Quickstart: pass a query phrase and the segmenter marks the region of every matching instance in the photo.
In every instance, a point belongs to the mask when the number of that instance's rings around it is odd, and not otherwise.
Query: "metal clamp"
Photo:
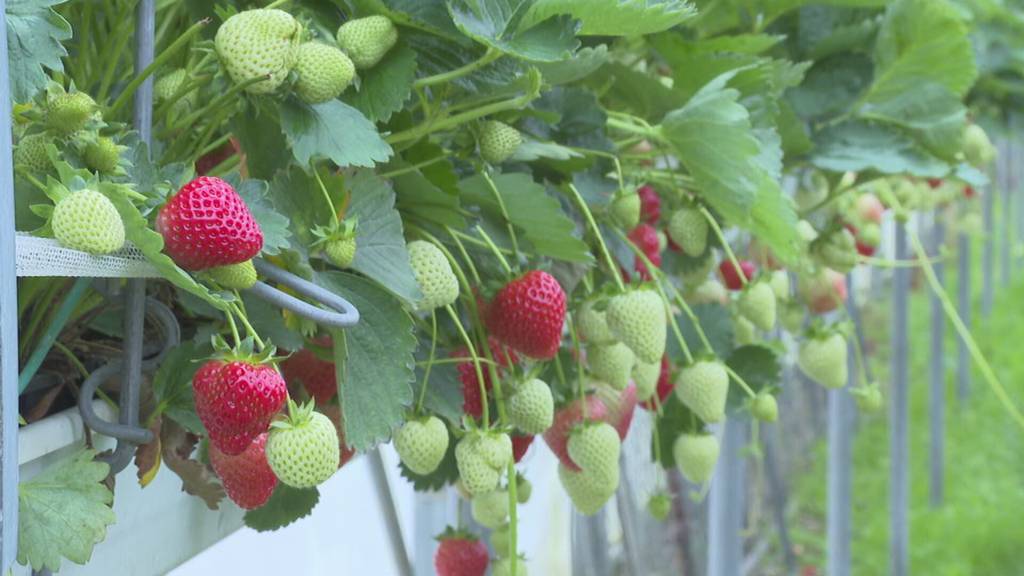
[[[247,291],[278,307],[289,310],[319,324],[338,328],[349,327],[358,323],[360,316],[357,308],[344,298],[261,259],[253,259],[254,265],[258,272],[268,279],[286,286],[302,295],[319,302],[333,309],[334,311],[325,310],[294,297],[262,282],[258,282]]]

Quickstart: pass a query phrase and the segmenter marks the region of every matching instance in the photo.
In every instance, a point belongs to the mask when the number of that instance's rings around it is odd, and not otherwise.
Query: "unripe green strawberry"
[[[729,377],[722,363],[716,360],[700,360],[681,369],[676,380],[675,391],[680,400],[703,421],[710,423],[718,422],[724,419],[726,403],[728,393]]]
[[[640,361],[636,361],[633,366],[632,373],[632,379],[636,386],[636,390],[637,400],[641,402],[649,400],[655,392],[661,371],[661,363],[648,363]]]
[[[639,222],[641,209],[641,200],[635,189],[624,193],[616,197],[612,202],[610,206],[610,213],[613,220],[618,226],[628,231],[636,227]]]
[[[65,247],[98,255],[111,253],[121,248],[125,240],[125,230],[121,217],[112,202],[104,195],[97,191],[87,189],[72,193],[59,201],[54,208],[51,223],[55,238]]]
[[[50,98],[47,105],[46,122],[49,128],[59,134],[70,134],[84,128],[89,119],[96,111],[96,103],[89,95],[83,92],[76,92],[72,93],[61,93]]]
[[[521,474],[517,473],[516,478],[516,499],[519,504],[524,504],[528,502],[532,493],[532,484]]]
[[[552,425],[554,413],[554,402],[549,386],[541,380],[534,378],[521,384],[508,401],[507,408],[507,414],[512,424],[521,431],[530,434],[542,434]]]
[[[845,274],[855,267],[859,259],[854,236],[847,229],[843,228],[818,241],[811,247],[815,257],[822,266],[833,269],[840,273]]]
[[[667,321],[665,305],[657,293],[649,289],[636,289],[613,297],[609,303],[606,315],[608,326],[619,341],[628,346],[640,360],[648,363],[659,362],[664,354],[667,329]]]
[[[843,387],[847,382],[847,346],[844,338],[839,332],[833,332],[827,336],[811,338],[803,342],[800,347],[798,357],[798,364],[806,375],[823,386],[834,389]]]
[[[879,224],[872,222],[868,222],[858,230],[857,240],[860,245],[871,248],[877,248],[881,242],[881,228]]]
[[[595,301],[588,301],[583,303],[577,315],[577,322],[581,336],[587,343],[594,344],[610,344],[616,341],[614,336],[608,326],[606,320],[606,313],[602,310],[597,310]]]
[[[774,327],[776,320],[776,297],[770,285],[765,282],[755,282],[747,286],[740,296],[738,306],[740,313],[757,327],[763,330],[770,330]]]
[[[384,16],[376,15],[349,21],[343,24],[337,32],[337,41],[339,46],[348,56],[354,64],[356,68],[362,70],[374,67],[396,43],[398,38],[398,32],[391,20]]]
[[[701,284],[709,279],[709,275],[715,268],[717,263],[713,257],[708,255],[691,266],[684,267],[681,272],[681,278],[684,284],[688,288],[692,288]]]
[[[99,137],[95,141],[88,144],[84,152],[84,159],[87,166],[101,174],[109,174],[113,173],[117,170],[120,158],[120,148],[112,139],[105,137]]]
[[[458,297],[459,293],[458,281],[444,253],[432,243],[420,240],[409,242],[407,247],[410,259],[410,263],[423,296],[422,300],[416,305],[418,310],[427,311],[453,304]]]
[[[728,300],[728,293],[724,285],[716,279],[708,278],[703,282],[692,290],[686,299],[686,301],[692,304],[725,304]]]
[[[772,272],[769,283],[777,301],[785,302],[789,300],[791,295],[790,277],[787,271],[783,270],[776,270]]]
[[[677,437],[673,447],[673,455],[677,466],[684,477],[696,484],[704,484],[712,478],[719,454],[719,442],[714,435],[684,433]]]
[[[265,79],[246,86],[245,90],[252,94],[268,94],[273,92],[284,82],[295,63],[296,49],[302,28],[298,21],[285,11],[274,9],[254,9],[241,12],[230,17],[219,28],[215,37],[215,47],[225,69],[233,81],[238,84],[261,78]]]
[[[829,183],[825,175],[820,172],[814,172],[811,176],[809,185],[806,183],[798,188],[794,196],[797,207],[799,211],[807,211],[817,206],[826,199],[829,193]]]
[[[505,434],[488,433],[476,431],[468,433],[456,446],[455,453],[460,479],[465,490],[470,494],[481,494],[495,490],[505,467],[512,457],[511,439]]]
[[[170,99],[182,89],[188,79],[188,73],[186,69],[182,68],[178,68],[159,78],[154,84],[153,91],[154,99],[158,102],[162,102]]]
[[[357,241],[355,236],[350,236],[345,238],[340,238],[329,240],[324,243],[324,253],[329,261],[334,265],[340,268],[348,268],[353,262],[357,246]]]
[[[355,68],[351,60],[338,48],[317,42],[307,42],[300,45],[297,50],[295,69],[298,79],[295,85],[296,92],[301,99],[310,104],[322,103],[338,97],[351,83],[355,74]]]
[[[778,406],[775,398],[771,393],[762,392],[756,395],[751,406],[751,413],[757,419],[764,422],[775,422],[778,418]]]
[[[504,557],[494,563],[492,569],[491,576],[513,576],[511,561],[509,557]],[[514,576],[528,576],[528,574],[525,560],[520,557],[517,561]]]
[[[799,220],[795,229],[797,234],[804,244],[809,244],[818,238],[818,232],[811,223],[806,220]]]
[[[780,316],[780,323],[785,330],[793,334],[797,333],[802,329],[807,310],[805,306],[796,301],[791,301],[784,304]]]
[[[13,152],[13,160],[15,166],[35,172],[44,172],[50,170],[52,166],[47,150],[47,146],[53,140],[50,136],[44,133],[26,135],[18,143]]]
[[[240,263],[210,268],[204,272],[218,284],[224,288],[231,290],[241,290],[250,288],[257,282],[257,273],[251,259]]]
[[[491,164],[501,164],[510,158],[516,151],[522,143],[522,137],[519,131],[505,123],[498,121],[488,121],[483,123],[480,136],[480,153],[484,160]]]
[[[605,422],[598,422],[585,424],[571,433],[567,445],[567,449],[569,456],[575,464],[585,471],[605,471],[618,468],[618,462],[621,449],[621,442],[618,432],[612,425]]]
[[[289,416],[271,422],[266,448],[267,461],[274,473],[281,482],[296,488],[307,488],[317,486],[330,478],[339,467],[340,456],[338,435],[334,425],[326,415],[313,411],[313,401],[299,408],[293,401],[289,400]]]
[[[968,163],[978,168],[984,168],[993,161],[996,155],[996,151],[984,129],[976,124],[969,124],[965,129],[963,133],[963,149],[964,155]]]
[[[510,524],[506,523],[493,529],[490,535],[490,540],[491,546],[498,558],[505,558],[510,555],[509,538]]]
[[[658,492],[651,496],[647,505],[647,509],[652,517],[659,521],[664,521],[667,517],[671,509],[672,500],[670,495],[663,492]]]
[[[732,318],[733,324],[733,338],[736,346],[742,346],[751,344],[757,341],[756,326],[745,317],[741,315],[736,315]]]
[[[416,474],[425,475],[432,473],[439,465],[443,459],[448,447],[449,438],[447,429],[443,421],[435,416],[431,416],[407,421],[396,433],[394,439],[394,446],[403,464]]]
[[[509,508],[509,496],[507,492],[503,490],[496,490],[489,492],[477,495],[472,498],[471,509],[472,516],[475,521],[486,528],[494,529],[504,524],[508,518]]]
[[[623,390],[628,386],[632,373],[635,357],[629,347],[621,343],[616,343],[608,345],[592,345],[587,347],[587,361],[591,372],[601,380],[607,383],[617,390]]]
[[[619,482],[619,469],[616,467],[601,471],[592,471],[582,470],[577,472],[560,463],[558,468],[560,482],[568,494],[575,508],[581,513],[587,515],[592,515],[599,511],[615,492]]]
[[[876,412],[882,408],[884,401],[881,390],[876,382],[870,385],[858,387],[852,391],[852,393],[859,409],[864,412],[871,413]]]
[[[707,220],[699,210],[687,207],[680,209],[673,213],[668,226],[668,233],[671,239],[688,255],[694,257],[702,255],[706,251],[709,226]]]

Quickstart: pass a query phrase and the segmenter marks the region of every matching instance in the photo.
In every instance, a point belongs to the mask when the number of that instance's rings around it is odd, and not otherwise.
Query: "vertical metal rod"
[[[892,392],[890,434],[890,576],[906,576],[908,572],[908,547],[909,535],[908,512],[909,485],[908,464],[909,451],[908,438],[908,300],[910,284],[910,269],[897,267],[893,272],[892,327]],[[900,260],[908,258],[906,223],[898,222],[895,229],[895,259]]]
[[[942,301],[933,291],[930,296],[930,316],[931,330],[929,363],[930,363],[929,419],[930,431],[929,454],[929,502],[932,507],[938,507],[942,505],[944,489],[944,426],[945,404],[945,363],[944,346],[946,319]],[[933,218],[931,245],[934,256],[939,259],[933,268],[940,285],[945,285],[945,266],[940,258],[945,240],[945,226],[941,209],[936,209]]]
[[[996,179],[994,184],[992,180],[984,189],[984,207],[983,211],[984,235],[982,270],[983,278],[982,303],[982,313],[986,318],[990,316],[992,311],[994,295],[994,241],[995,235],[994,208],[995,198],[998,188]]]
[[[625,453],[619,457],[621,470],[619,487],[616,496],[616,503],[619,521],[622,530],[626,564],[628,568],[628,574],[635,575],[641,573],[637,536],[637,517],[645,512],[638,510],[629,473]]]
[[[1014,160],[1012,156],[1014,147],[1012,141],[1007,140],[1005,147],[1005,159],[1002,177],[1002,198],[1001,211],[1002,221],[1000,237],[1001,248],[1000,253],[1001,285],[1005,286],[1009,284],[1011,279],[1012,224],[1012,201],[1014,182],[1012,167]]]
[[[3,480],[0,486],[0,571],[5,571],[14,564],[18,545],[18,509],[17,490],[19,478],[18,455],[18,345],[17,288],[15,264],[15,235],[12,145],[11,138],[12,130],[10,113],[9,73],[7,25],[0,27],[0,66],[0,110],[6,111],[0,117],[0,380],[2,387],[0,394],[0,471]],[[6,0],[0,0],[0,15],[6,14]]]
[[[743,558],[743,549],[741,535],[744,509],[743,496],[745,492],[744,465],[741,452],[746,441],[746,423],[738,419],[728,419],[723,427],[720,458],[712,481],[709,506],[708,576],[739,576]]]
[[[379,448],[368,453],[371,465],[371,471],[381,510],[383,514],[387,531],[396,565],[401,576],[413,576],[412,566],[406,548],[401,527],[392,493],[388,482],[386,468]]]
[[[848,382],[846,387],[828,391],[828,417],[827,428],[828,450],[827,481],[827,573],[831,576],[850,576],[851,554],[851,489],[852,447],[851,412],[849,388],[855,385],[857,379],[854,342],[848,342]],[[848,275],[846,279],[849,294],[853,294],[853,275]],[[853,308],[855,299],[851,296],[848,301],[847,308]]]
[[[969,235],[961,232],[958,239],[958,307],[960,316],[965,326],[970,330],[973,312],[971,295],[972,291],[971,276],[972,243]],[[970,393],[971,381],[971,369],[972,363],[966,343],[961,337],[957,339],[957,397],[961,402],[966,401]]]

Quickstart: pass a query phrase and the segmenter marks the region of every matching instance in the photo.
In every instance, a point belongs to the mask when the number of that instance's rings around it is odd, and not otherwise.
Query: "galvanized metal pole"
[[[994,210],[995,196],[999,187],[990,181],[984,192],[984,208],[983,212],[984,234],[982,272],[983,276],[982,299],[982,314],[986,317],[990,316],[993,307],[994,287],[994,241],[995,233]]]
[[[0,27],[0,91],[0,138],[0,381],[2,388],[0,396],[0,472],[2,479],[0,486],[0,571],[6,572],[15,563],[18,544],[18,504],[17,493],[19,477],[18,456],[18,332],[14,205],[13,167],[11,134],[12,130],[10,113],[9,70],[7,39],[7,25]],[[0,15],[6,14],[6,1],[0,0]]]
[[[971,296],[972,291],[971,280],[971,253],[972,245],[970,235],[960,232],[958,240],[958,307],[960,316],[965,326],[970,329],[973,314]],[[966,343],[962,337],[957,339],[957,397],[961,402],[966,400],[970,394],[971,380],[971,369],[972,363]]]
[[[413,576],[411,561],[407,552],[394,500],[387,477],[387,472],[383,459],[379,448],[369,452],[368,457],[370,461],[374,485],[378,496],[380,507],[384,517],[395,563],[401,576]]]
[[[942,505],[944,489],[944,424],[945,402],[945,365],[944,346],[946,319],[942,301],[933,291],[930,296],[931,335],[929,360],[930,364],[929,417],[930,432],[929,455],[929,502],[932,507],[938,507]],[[933,268],[940,285],[945,285],[945,266],[940,258],[945,239],[945,226],[941,209],[936,209],[933,216],[932,235],[932,253],[939,259]]]
[[[851,496],[852,442],[851,418],[852,410],[849,388],[855,385],[857,378],[854,344],[851,340],[848,344],[848,385],[842,389],[828,391],[828,417],[827,430],[828,452],[827,481],[827,522],[826,529],[827,573],[831,576],[850,576],[851,556]],[[853,276],[848,274],[846,281],[850,297],[846,306],[851,309],[855,307]]]
[[[909,535],[908,512],[909,486],[908,461],[909,454],[908,427],[908,302],[910,283],[910,269],[897,267],[893,272],[892,326],[892,353],[891,368],[892,386],[890,436],[890,576],[906,576],[908,572],[908,553]],[[905,223],[897,222],[895,229],[895,259],[902,260],[908,259],[908,247]]]
[[[709,506],[708,576],[740,576],[743,557],[742,531],[745,488],[745,474],[742,450],[746,442],[747,422],[734,418],[726,421],[723,430],[720,459],[712,481]]]

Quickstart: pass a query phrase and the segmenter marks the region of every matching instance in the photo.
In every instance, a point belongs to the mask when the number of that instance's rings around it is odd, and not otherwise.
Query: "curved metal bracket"
[[[258,272],[268,279],[288,287],[302,295],[314,300],[333,309],[334,311],[325,310],[294,297],[262,282],[258,282],[247,291],[278,307],[289,310],[322,325],[339,328],[349,327],[358,323],[360,316],[357,308],[344,298],[261,259],[254,259],[254,265]]]

